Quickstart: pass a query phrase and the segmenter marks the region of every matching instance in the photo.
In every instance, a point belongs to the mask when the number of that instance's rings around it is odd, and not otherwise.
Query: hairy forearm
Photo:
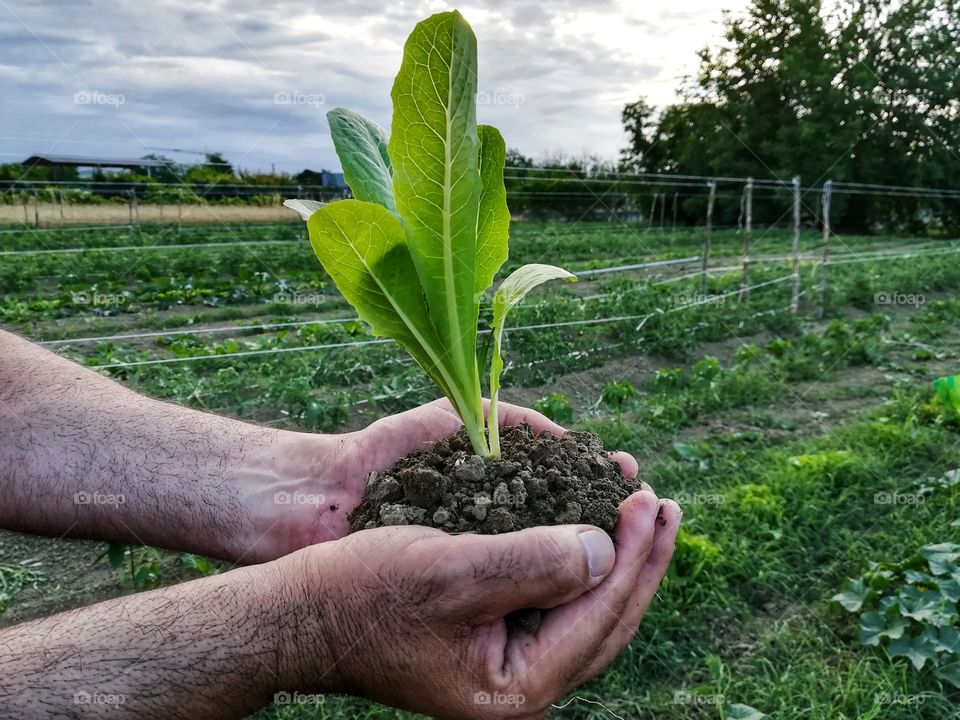
[[[295,588],[284,582],[282,573],[269,563],[146,593],[116,599],[0,631],[0,717],[81,718],[107,716],[114,718],[238,718],[269,702],[295,672],[288,649],[302,643],[304,603]],[[315,617],[309,620],[312,651],[322,658],[326,651]],[[314,604],[309,608],[319,613],[324,610]]]
[[[322,438],[306,443],[303,435],[265,428],[143,397],[94,372],[0,330],[0,504],[0,527],[32,533],[121,540],[179,549],[235,560],[253,561],[274,557],[280,552],[270,547],[271,499],[289,478],[304,474],[300,467],[315,467],[329,460]]]

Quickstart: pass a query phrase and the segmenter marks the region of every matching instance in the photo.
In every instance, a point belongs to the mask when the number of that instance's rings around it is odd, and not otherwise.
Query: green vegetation
[[[642,99],[627,105],[622,115],[630,141],[621,158],[624,169],[710,176],[792,177],[902,186],[957,187],[960,138],[956,131],[954,69],[960,62],[960,24],[953,0],[924,0],[902,3],[891,0],[863,0],[853,3],[802,2],[795,0],[752,0],[744,13],[729,14],[724,21],[723,42],[700,53],[700,67],[692,81],[684,86],[681,102],[658,110]],[[834,222],[842,231],[861,232],[870,227],[956,229],[960,220],[960,207],[954,198],[923,198],[909,193],[893,196],[836,194],[833,201]],[[779,218],[785,206],[783,193],[758,194],[753,209],[759,223]],[[701,217],[706,200],[701,196],[685,199],[680,210],[688,217]],[[724,223],[734,220],[739,206],[729,202],[717,210]],[[814,197],[803,201],[813,210]]]

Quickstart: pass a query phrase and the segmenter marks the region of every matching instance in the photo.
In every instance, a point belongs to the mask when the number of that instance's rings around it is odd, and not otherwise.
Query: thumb
[[[614,544],[606,532],[588,525],[539,527],[493,536],[467,535],[460,536],[458,559],[467,566],[460,577],[470,579],[460,585],[462,610],[482,622],[522,608],[549,609],[568,602],[598,585],[613,569],[615,558]]]

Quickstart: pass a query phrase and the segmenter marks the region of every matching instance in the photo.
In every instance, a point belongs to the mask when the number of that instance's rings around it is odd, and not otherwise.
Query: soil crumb
[[[368,479],[362,502],[349,516],[352,531],[389,525],[423,525],[454,533],[498,534],[536,526],[581,523],[594,525],[612,534],[618,518],[617,505],[640,486],[638,481],[625,478],[616,462],[610,462],[599,438],[592,433],[570,432],[559,438],[548,432],[536,436],[528,424],[501,428],[501,459],[485,459],[473,454],[469,439],[463,430],[425,450],[414,451],[383,473],[373,473]]]

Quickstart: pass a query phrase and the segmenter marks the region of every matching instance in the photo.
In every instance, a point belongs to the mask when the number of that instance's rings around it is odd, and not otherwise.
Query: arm
[[[141,396],[94,372],[0,330],[0,495],[0,527],[37,534],[119,540],[185,550],[247,563],[279,556],[287,548],[278,546],[277,524],[285,509],[273,502],[273,495],[312,478],[312,492],[325,494],[330,504],[348,504],[347,491],[330,483],[338,444],[333,438],[273,430],[185,408]],[[340,525],[333,521],[317,526],[315,541],[339,536]],[[317,519],[322,520],[322,508],[314,508]]]
[[[129,596],[0,631],[0,716],[48,718],[236,718],[296,692],[347,692],[442,718],[542,718],[556,698],[601,672],[631,639],[668,565],[680,517],[678,507],[645,489],[622,503],[616,550],[605,533],[585,525],[538,528],[497,536],[449,536],[435,530],[415,527],[380,528],[314,546],[272,562],[160,590]],[[507,633],[503,615],[523,607],[549,608],[536,635]]]
[[[266,428],[144,397],[97,373],[0,330],[0,498],[0,527],[37,534],[118,540],[180,550],[247,563],[271,560],[311,544],[340,538],[348,532],[347,514],[359,503],[368,473],[385,469],[411,451],[456,432],[462,424],[445,399],[376,422],[361,431],[336,435],[319,435]],[[534,411],[500,404],[500,424],[530,423],[536,429],[562,434],[563,429]],[[636,474],[636,460],[620,452],[616,457],[627,474]]]

